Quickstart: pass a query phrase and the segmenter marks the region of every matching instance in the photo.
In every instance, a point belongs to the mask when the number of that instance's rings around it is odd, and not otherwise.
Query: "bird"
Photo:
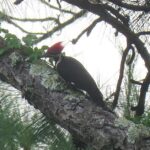
[[[58,42],[48,48],[46,52],[42,55],[42,57],[47,58],[53,58],[55,62],[56,66],[56,69],[59,75],[68,83],[74,86],[78,89],[83,91],[87,92],[93,102],[97,105],[103,108],[106,108],[106,105],[103,99],[103,96],[96,84],[96,83],[92,77],[82,64],[79,61],[72,57],[68,56],[64,56],[62,52],[64,48],[64,45],[61,43],[63,42]]]

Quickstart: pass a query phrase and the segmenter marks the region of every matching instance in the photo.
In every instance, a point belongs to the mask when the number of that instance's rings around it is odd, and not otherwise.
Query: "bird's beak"
[[[50,54],[46,52],[47,53],[45,53],[40,57],[43,58],[51,58],[49,57],[53,58],[51,57],[57,57],[61,54],[57,53],[59,54]]]

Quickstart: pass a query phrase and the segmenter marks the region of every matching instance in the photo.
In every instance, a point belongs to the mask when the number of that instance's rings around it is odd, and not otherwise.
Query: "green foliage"
[[[42,50],[37,48],[38,47],[32,48],[30,47],[26,49],[29,57],[28,56],[28,61],[33,62],[37,61],[41,56],[43,51]]]
[[[146,112],[143,116],[141,122],[146,126],[150,127],[150,112]]]
[[[17,49],[21,48],[22,45],[21,42],[17,37],[18,36],[13,35],[15,34],[8,33],[4,35],[6,36],[4,37],[6,44],[6,48],[9,49]]]
[[[23,42],[27,45],[25,46],[31,46],[35,43],[38,38],[35,36],[37,35],[29,34],[28,35],[22,38]]]
[[[29,57],[28,56],[28,61],[33,62],[37,61],[41,56],[44,50],[48,48],[47,46],[44,46],[41,48],[40,49],[36,47],[33,48],[33,44],[35,43],[38,38],[35,36],[37,35],[29,34],[28,35],[22,38],[22,39],[26,46],[26,53]]]
[[[1,37],[4,41],[5,43],[3,47],[0,47],[0,56],[1,56],[6,52],[12,49],[21,50],[26,57],[29,57],[26,60],[30,62],[34,62],[38,60],[41,56],[44,51],[45,50],[49,47],[47,46],[42,46],[42,48],[34,47],[33,46],[33,45],[37,39],[37,37],[35,35],[29,34],[26,36],[22,38],[22,40],[25,44],[26,45],[22,45],[21,40],[17,38],[17,36],[8,32],[9,31],[1,28],[0,29],[0,33]]]
[[[133,117],[127,117],[127,119],[132,121],[136,124],[142,124],[148,127],[150,127],[150,112],[146,112],[143,116],[137,117],[139,116]]]
[[[142,117],[136,116],[132,117],[130,116],[126,116],[126,120],[127,119],[135,123],[136,124],[140,124],[142,119]]]
[[[71,140],[70,136],[67,131],[61,128],[57,125],[51,120],[47,120],[41,113],[30,107],[25,104],[23,100],[19,97],[18,96],[17,92],[11,89],[15,95],[10,94],[9,90],[11,90],[7,86],[0,83],[0,89],[1,87],[0,96],[0,128],[0,150],[6,149],[9,150],[15,150],[19,149],[34,150],[40,149],[45,150],[74,150]],[[20,111],[21,107],[23,109]],[[4,88],[3,90],[1,89]]]
[[[7,50],[4,48],[0,48],[0,56]]]
[[[8,102],[8,100],[10,96],[9,94],[3,93],[1,90],[0,95],[1,96],[0,99],[1,106],[0,109],[0,121],[1,119],[0,126],[0,149],[5,149],[9,150],[13,149],[17,149],[18,146],[19,148],[19,144],[17,140],[16,141],[18,132],[15,131],[17,130],[16,129],[18,130],[16,131],[20,131],[19,130],[21,126],[21,123],[19,123],[19,119],[13,111],[11,111],[11,104],[13,104],[13,101],[12,103]]]
[[[2,35],[1,38],[3,37],[5,43],[4,47],[1,47],[0,50],[0,55],[1,55],[7,51],[11,49],[17,49],[21,48],[22,45],[20,40],[15,35],[8,32],[9,31],[1,28],[0,29],[0,34]]]
[[[36,48],[29,47],[25,47],[24,52],[25,50],[25,52],[28,57],[27,59],[28,61],[33,63],[34,62],[38,60],[39,60],[39,57],[40,59],[42,55],[44,51],[44,50],[48,48],[47,46],[43,46],[42,48],[34,47]]]

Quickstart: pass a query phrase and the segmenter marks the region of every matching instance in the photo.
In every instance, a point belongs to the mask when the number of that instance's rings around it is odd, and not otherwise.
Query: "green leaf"
[[[7,50],[4,48],[0,48],[0,56],[4,54],[3,53]]]
[[[30,34],[28,34],[28,35],[22,38],[23,42],[28,46],[32,46],[35,42],[37,39],[36,35]]]
[[[42,49],[38,49],[36,46],[32,51],[32,53],[30,53],[29,60],[29,61],[34,62],[38,60],[40,58],[42,54]]]
[[[33,48],[29,47],[26,47],[25,50],[24,50],[27,55],[28,56],[29,56],[34,53],[34,52]]]
[[[6,43],[8,49],[16,48],[20,48],[21,46],[21,42],[15,35],[8,33],[5,35],[5,39]]]

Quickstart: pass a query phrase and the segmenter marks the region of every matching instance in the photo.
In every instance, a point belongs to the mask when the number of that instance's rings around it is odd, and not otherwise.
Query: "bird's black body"
[[[98,105],[102,107],[105,107],[105,104],[103,100],[103,97],[96,84],[94,80],[81,63],[75,59],[74,58],[60,55],[56,57],[55,58],[56,64],[56,68],[58,72],[62,77],[65,81],[75,85],[76,88],[86,91],[90,96],[94,102]]]
[[[106,110],[109,110],[105,104],[103,100],[103,98],[102,94],[99,90],[95,82],[91,76],[80,62],[75,59],[71,57],[64,56],[62,55],[62,51],[64,47],[62,44],[62,42],[58,42],[56,43],[50,47],[49,47],[47,51],[42,57],[49,57],[50,59],[52,58],[55,60],[56,68],[61,77],[67,82],[74,85],[76,89],[77,88],[86,91],[89,95],[94,103]],[[86,145],[86,144],[79,140],[75,138],[73,143],[74,143],[77,149],[85,149]]]

